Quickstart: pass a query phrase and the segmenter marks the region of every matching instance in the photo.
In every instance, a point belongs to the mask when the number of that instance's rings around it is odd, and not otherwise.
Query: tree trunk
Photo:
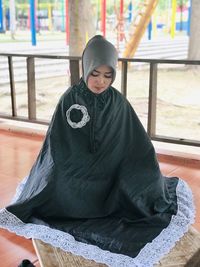
[[[188,55],[188,59],[191,60],[200,60],[200,45],[199,47],[200,41],[200,24],[199,20],[200,8],[200,0],[192,0],[191,15],[190,35],[189,44]]]
[[[81,56],[83,50],[88,39],[89,38],[90,38],[95,34],[95,30],[94,15],[92,10],[92,6],[89,0],[69,0],[69,30],[70,34],[69,41],[69,55],[72,56]]]

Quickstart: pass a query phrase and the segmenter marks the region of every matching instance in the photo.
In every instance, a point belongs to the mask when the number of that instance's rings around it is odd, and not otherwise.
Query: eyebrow
[[[114,72],[110,71],[109,72],[105,72],[105,74],[112,74]],[[98,73],[99,73],[101,72],[96,70],[96,69],[92,70]]]

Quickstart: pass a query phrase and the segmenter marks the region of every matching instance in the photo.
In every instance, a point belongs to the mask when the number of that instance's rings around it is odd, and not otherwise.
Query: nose
[[[100,84],[104,84],[104,77],[103,76],[99,76],[99,82]]]

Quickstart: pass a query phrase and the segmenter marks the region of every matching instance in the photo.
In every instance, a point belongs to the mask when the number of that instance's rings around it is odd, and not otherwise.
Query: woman
[[[153,146],[137,116],[130,104],[118,91],[111,86],[115,78],[116,73],[117,53],[113,45],[99,35],[92,38],[88,43],[82,55],[82,63],[83,75],[79,84],[71,87],[64,93],[58,104],[48,129],[44,143],[36,161],[13,204],[1,210],[0,226],[26,237],[39,239],[73,253],[112,266],[153,266],[162,256],[168,252],[187,230],[194,218],[194,210],[191,192],[186,183],[177,177],[166,178],[161,174]]]

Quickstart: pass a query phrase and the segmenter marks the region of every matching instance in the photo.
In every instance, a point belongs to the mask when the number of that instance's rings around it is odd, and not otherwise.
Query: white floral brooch
[[[88,121],[89,123],[90,117],[89,115],[86,107],[78,104],[73,104],[66,112],[67,121],[69,125],[73,128],[81,128],[87,124]],[[81,111],[83,116],[82,117],[80,121],[78,122],[73,122],[70,117],[70,114],[73,109],[79,110]]]

